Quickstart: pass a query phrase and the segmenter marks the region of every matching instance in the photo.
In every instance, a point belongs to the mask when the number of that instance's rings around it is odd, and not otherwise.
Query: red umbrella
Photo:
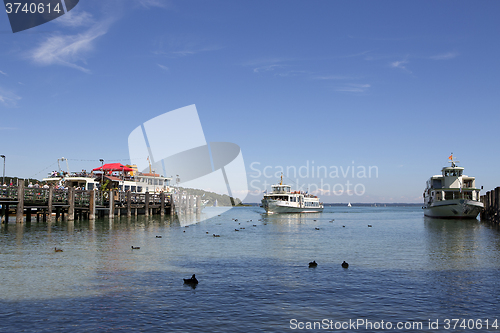
[[[119,163],[107,163],[109,164],[105,164],[101,167],[96,168],[91,171],[103,171],[101,170],[108,171],[133,171],[133,169],[125,166],[123,164]]]

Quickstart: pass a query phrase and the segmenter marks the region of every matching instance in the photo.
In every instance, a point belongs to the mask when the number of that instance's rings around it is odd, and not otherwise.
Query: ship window
[[[88,183],[88,190],[93,190],[94,188],[94,184],[92,183]]]
[[[434,179],[433,182],[433,188],[437,188],[437,189],[442,187],[441,179]]]
[[[122,191],[123,187],[124,186],[120,185],[118,187],[119,191]]]
[[[437,201],[441,201],[442,199],[442,192],[440,191],[439,190],[436,194],[436,199]]]
[[[142,186],[137,186],[137,192],[142,192]]]
[[[136,186],[131,186],[131,192],[136,192]]]
[[[156,179],[154,179],[154,185],[158,185],[158,180]]]
[[[130,190],[130,186],[129,185],[125,185],[125,191],[129,191]]]

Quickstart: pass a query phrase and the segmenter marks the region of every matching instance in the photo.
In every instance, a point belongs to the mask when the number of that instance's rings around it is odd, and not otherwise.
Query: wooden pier
[[[10,214],[15,213],[16,223],[31,222],[32,216],[36,215],[36,221],[53,221],[55,212],[55,220],[63,219],[69,221],[77,219],[87,219],[92,220],[108,216],[111,220],[116,216],[159,215],[176,214],[175,205],[180,213],[200,213],[201,209],[200,197],[192,195],[167,193],[136,193],[111,190],[103,192],[94,190],[78,190],[72,187],[65,189],[56,189],[52,186],[45,188],[25,187],[24,180],[19,179],[17,186],[0,187],[0,203],[1,207],[0,218],[3,223],[8,223]]]
[[[484,205],[484,209],[480,215],[481,221],[486,221],[496,223],[500,223],[500,187],[498,187],[486,193],[485,195],[481,196],[481,201]]]

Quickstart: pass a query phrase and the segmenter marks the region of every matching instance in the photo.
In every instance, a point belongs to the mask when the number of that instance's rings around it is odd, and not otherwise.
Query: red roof
[[[160,177],[160,176],[159,174],[151,173],[142,173],[143,176],[149,176],[156,177]]]
[[[133,171],[133,169],[125,166],[123,164],[119,163],[107,163],[109,164],[105,164],[101,167],[96,168],[91,171],[103,171],[101,170],[108,171]]]

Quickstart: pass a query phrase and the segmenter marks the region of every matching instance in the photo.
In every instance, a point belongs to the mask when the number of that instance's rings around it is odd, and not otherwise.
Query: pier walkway
[[[199,197],[169,193],[136,193],[111,190],[103,192],[94,190],[78,190],[72,187],[65,189],[56,189],[52,186],[45,188],[25,187],[24,180],[19,180],[18,186],[0,186],[0,203],[1,207],[0,218],[4,223],[8,223],[10,215],[15,214],[17,223],[22,223],[25,217],[26,222],[30,222],[34,214],[37,221],[52,221],[55,213],[55,220],[62,219],[70,221],[80,218],[93,220],[97,217],[107,217],[111,218],[122,215],[129,217],[140,214],[148,216],[157,214],[162,215],[174,213],[174,200],[185,213],[193,212],[201,206]]]

